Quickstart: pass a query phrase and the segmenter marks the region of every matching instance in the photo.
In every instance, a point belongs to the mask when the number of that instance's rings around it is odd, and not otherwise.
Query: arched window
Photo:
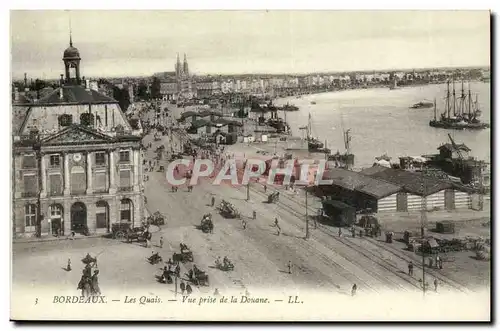
[[[35,231],[37,214],[37,208],[35,204],[26,204],[25,207],[24,216],[25,214],[25,232],[33,232]]]
[[[133,205],[131,200],[129,199],[122,199],[120,205],[120,221],[125,222],[132,222],[133,209]]]

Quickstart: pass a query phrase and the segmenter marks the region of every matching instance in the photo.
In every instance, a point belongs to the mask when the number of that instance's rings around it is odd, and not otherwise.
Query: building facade
[[[13,123],[13,230],[16,237],[59,234],[68,235],[72,232],[108,233],[115,222],[129,222],[132,226],[140,224],[144,211],[142,164],[140,146],[142,130],[139,125],[132,127],[126,118],[117,101],[90,88],[88,80],[83,87],[80,77],[80,54],[70,41],[70,47],[64,51],[65,78],[61,80],[61,86],[45,97],[30,105],[20,123]]]

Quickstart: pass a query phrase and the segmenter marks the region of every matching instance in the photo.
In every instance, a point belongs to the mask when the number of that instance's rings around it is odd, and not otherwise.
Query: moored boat
[[[475,103],[473,103],[469,84],[469,89],[468,94],[465,94],[464,88],[464,84],[462,81],[462,90],[461,94],[458,98],[459,102],[457,107],[457,101],[455,89],[455,85],[453,82],[453,90],[450,94],[450,83],[448,80],[447,85],[447,90],[445,107],[445,111],[441,114],[439,119],[437,119],[437,112],[436,103],[434,100],[434,118],[429,123],[430,127],[459,130],[482,130],[490,127],[490,124],[482,122],[480,119],[481,113],[477,99],[477,94]]]

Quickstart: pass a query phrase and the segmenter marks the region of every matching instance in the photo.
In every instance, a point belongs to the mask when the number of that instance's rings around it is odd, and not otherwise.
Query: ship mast
[[[447,84],[447,88],[446,103],[446,107],[447,117],[449,120],[450,116],[450,86],[450,82],[448,79]]]
[[[466,96],[464,90],[464,82],[462,79],[461,94],[461,98],[459,112],[460,117],[463,117],[461,116],[465,115],[465,104]]]
[[[469,121],[472,120],[472,105],[471,94],[470,87],[470,83],[469,81],[468,98],[468,113]]]
[[[453,112],[454,116],[458,115],[456,113],[456,100],[455,83],[453,79]]]
[[[436,118],[437,114],[436,99],[434,99],[434,121],[438,120]]]

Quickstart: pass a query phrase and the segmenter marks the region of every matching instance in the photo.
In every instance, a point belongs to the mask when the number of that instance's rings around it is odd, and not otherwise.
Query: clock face
[[[81,161],[82,157],[83,156],[79,153],[75,153],[77,154],[73,154],[73,159],[76,163],[77,162]]]

